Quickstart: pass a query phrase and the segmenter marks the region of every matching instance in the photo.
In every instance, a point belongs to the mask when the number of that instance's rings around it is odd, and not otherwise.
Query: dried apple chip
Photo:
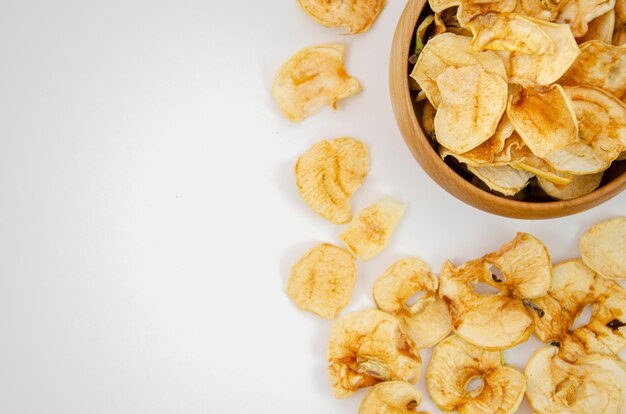
[[[328,244],[322,244],[307,252],[292,268],[286,291],[300,309],[309,311],[326,319],[335,319],[339,313],[350,301],[356,275],[356,268],[353,257],[347,250]]]
[[[363,400],[359,410],[359,414],[428,414],[416,412],[416,408],[421,404],[422,396],[415,386],[407,382],[401,381],[386,381],[375,385],[368,393]]]
[[[468,166],[469,171],[471,172],[491,189],[500,193],[506,196],[512,196],[520,192],[527,185],[533,174],[527,171],[511,167],[507,165],[498,165],[490,166],[489,165],[476,167]]]
[[[526,387],[526,381],[524,375],[519,371],[504,364],[502,352],[486,350],[471,344],[456,336],[451,336],[437,345],[430,360],[426,375],[426,384],[430,395],[433,400],[442,411],[449,412],[453,411],[466,414],[507,414],[516,412],[522,401]],[[476,389],[469,389],[469,383],[476,379],[482,380],[482,384]]]
[[[626,147],[626,106],[612,95],[601,89],[589,86],[580,86],[576,87],[565,87],[565,91],[573,107],[578,125],[578,138],[573,143],[544,155],[545,160],[558,170],[575,174],[590,174],[606,170]]]
[[[519,84],[526,87],[540,85],[549,85],[557,81],[567,71],[577,58],[580,52],[578,45],[568,25],[533,20],[552,40],[554,47],[554,53],[534,54],[529,54],[518,52],[501,51],[497,52],[504,62],[510,82]]]
[[[591,414],[600,412],[604,414],[622,414],[626,408],[626,368],[623,362],[618,359],[606,356],[592,355],[582,358],[574,364],[561,360],[557,354],[558,349],[554,347],[545,347],[537,350],[528,361],[525,372],[527,387],[527,397],[535,413],[540,414],[569,413],[580,413]]]
[[[356,216],[339,237],[353,254],[360,259],[365,261],[370,259],[384,249],[387,245],[391,236],[394,231],[406,208],[405,205],[389,196],[386,196],[362,211]]]
[[[579,243],[582,259],[585,264],[605,278],[616,280],[626,280],[626,218],[622,217],[616,217],[597,224],[588,229],[581,238]]]
[[[429,3],[433,11],[440,12],[451,7],[458,6],[456,18],[462,27],[466,27],[469,21],[478,16],[493,12],[505,13],[514,11],[516,0],[492,0],[488,1],[478,0],[429,0]]]
[[[543,157],[576,141],[578,137],[578,130],[575,113],[562,87],[557,84],[543,90],[529,89],[523,89],[517,94],[510,97],[507,109],[507,115],[522,139],[535,155]]]
[[[564,23],[569,25],[574,36],[579,37],[584,36],[588,30],[588,23],[594,19],[612,10],[615,4],[615,0],[571,0],[563,2],[555,22]]]
[[[570,260],[555,265],[553,283],[546,296],[533,300],[535,306],[542,310],[539,315],[535,314],[535,333],[542,342],[559,344],[559,357],[572,362],[583,356],[589,354],[613,355],[626,347],[626,290],[614,281],[602,277],[587,267],[582,260]],[[573,324],[587,305],[591,305],[591,317],[585,325],[572,329]]]
[[[615,46],[599,41],[595,40],[584,43],[580,47],[580,55],[569,70],[564,75],[559,82],[564,85],[586,85],[595,86],[613,94],[618,98],[622,99],[626,97],[626,46]]]
[[[417,382],[421,371],[421,358],[402,330],[397,319],[390,315],[375,309],[370,309],[346,315],[335,322],[332,328],[328,349],[329,371],[329,379],[336,398],[345,398],[359,389],[377,384],[382,381],[405,381],[413,384]]]
[[[445,263],[439,279],[439,294],[449,307],[452,318],[452,325],[457,335],[477,346],[491,350],[507,349],[527,340],[533,328],[533,319],[525,305],[526,300],[543,296],[547,292],[552,280],[552,268],[548,251],[539,240],[526,233],[518,233],[515,239],[504,245],[496,252],[488,254],[479,259],[468,262],[456,269],[449,261]],[[476,292],[475,288],[485,283],[499,290],[498,294],[483,294]],[[492,267],[499,269],[503,276],[492,272]]]
[[[330,221],[337,224],[349,222],[352,217],[350,198],[362,183],[369,172],[369,153],[366,145],[355,139],[345,137],[332,140],[323,140],[316,143],[298,159],[295,168],[297,187],[305,203],[313,210]]]
[[[309,16],[319,23],[327,27],[346,27],[352,35],[369,29],[380,13],[385,5],[385,0],[298,0],[300,5]]]
[[[279,68],[274,80],[272,90],[273,95],[280,108],[290,121],[297,122],[316,112],[326,104],[336,109],[337,101],[361,91],[360,82],[347,74],[344,68],[345,45],[336,44],[327,44],[304,48],[298,52]]]
[[[612,9],[589,22],[587,31],[585,35],[577,39],[578,43],[582,44],[589,41],[596,40],[611,44],[615,26],[615,14]]]
[[[441,99],[439,90],[437,86],[437,79],[444,71],[450,67],[456,68],[479,65],[488,73],[497,76],[506,81],[507,77],[504,65],[494,51],[475,52],[469,49],[471,38],[447,32],[436,36],[429,40],[420,54],[416,64],[410,76],[417,82],[435,108],[439,106]]]
[[[558,14],[561,4],[566,0],[552,0],[548,1],[542,0],[517,0],[514,12],[518,14],[544,21],[554,21]]]
[[[428,265],[416,258],[405,258],[396,262],[377,279],[373,287],[373,298],[379,309],[397,317],[407,335],[418,348],[429,348],[445,338],[451,331],[451,320],[447,305],[437,294],[438,280],[436,276],[431,273]],[[414,303],[410,304],[407,301],[418,292],[425,292],[424,296]]]
[[[615,19],[615,25],[612,42],[614,45],[618,46],[626,44],[626,0],[616,0],[614,9]]]
[[[477,147],[493,135],[506,108],[508,89],[506,82],[499,77],[486,72],[480,65],[459,67],[450,67],[437,77],[436,81],[440,94],[441,102],[435,117],[435,129],[438,143],[457,153],[463,153]]]
[[[595,190],[600,185],[604,172],[585,175],[570,175],[570,182],[559,186],[552,181],[538,176],[538,184],[550,197],[561,200],[571,200],[588,194]]]
[[[476,17],[467,24],[473,35],[471,46],[472,50],[480,51],[485,50],[502,50],[530,54],[554,54],[554,44],[551,38],[540,26],[541,21],[512,13],[487,13]]]

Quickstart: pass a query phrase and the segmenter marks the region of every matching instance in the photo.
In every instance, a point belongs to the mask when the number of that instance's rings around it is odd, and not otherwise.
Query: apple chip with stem
[[[605,278],[615,280],[626,280],[626,217],[615,217],[613,218],[596,224],[589,228],[581,238],[579,244],[582,259],[586,265]]]
[[[350,34],[356,34],[365,31],[369,29],[385,6],[386,0],[298,0],[300,5],[307,14],[314,20],[326,27],[344,27],[348,29]]]

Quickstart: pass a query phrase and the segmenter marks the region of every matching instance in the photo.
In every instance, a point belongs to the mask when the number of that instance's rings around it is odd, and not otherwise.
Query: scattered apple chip
[[[605,278],[616,280],[626,280],[626,217],[616,217],[597,224],[588,229],[586,233],[581,237],[579,244],[582,258],[586,265]]]
[[[427,264],[415,258],[406,258],[396,262],[377,279],[373,287],[373,298],[379,309],[397,317],[407,335],[418,348],[429,348],[445,338],[451,331],[451,320],[447,305],[437,294],[438,280],[436,276],[431,273]],[[424,296],[415,303],[411,304],[407,302],[412,296],[420,292],[425,292]]]
[[[338,44],[328,44],[304,48],[298,52],[279,68],[273,83],[272,92],[279,106],[288,119],[295,122],[299,121],[316,112],[325,105],[336,107],[337,101],[361,91],[361,87],[359,81],[349,76],[344,69],[345,46]]]
[[[368,30],[381,12],[385,5],[385,0],[298,0],[300,5],[307,14],[314,20],[327,27],[344,27],[349,29],[349,33],[354,34]]]
[[[312,312],[326,319],[335,319],[339,313],[350,301],[356,276],[356,268],[353,257],[347,250],[328,244],[322,244],[307,252],[292,268],[286,291],[300,309]]]
[[[404,212],[407,206],[387,195],[377,202],[361,211],[348,225],[344,231],[339,237],[353,254],[360,259],[365,261],[370,259],[384,249],[387,245],[389,240]]]
[[[552,280],[552,268],[548,251],[539,240],[526,233],[518,233],[515,239],[504,245],[496,252],[488,254],[479,259],[468,262],[456,269],[449,261],[444,264],[439,281],[439,294],[449,307],[452,318],[453,328],[457,334],[474,345],[490,350],[507,349],[527,340],[533,328],[533,319],[525,305],[526,300],[543,296],[547,292]],[[477,286],[485,284],[498,289],[498,294],[482,294],[475,291]],[[503,276],[491,272],[494,267],[500,270]]]
[[[424,413],[416,412],[416,408],[421,404],[422,396],[415,386],[409,383],[402,381],[386,381],[375,385],[367,394],[363,400],[359,410],[359,414],[428,414]]]
[[[622,414],[626,408],[626,369],[622,361],[608,356],[590,355],[573,363],[566,362],[559,358],[556,347],[544,347],[536,351],[528,361],[525,372],[527,387],[527,397],[535,413],[540,414],[571,413],[592,414],[596,413],[611,414]]]
[[[450,67],[456,68],[479,65],[489,74],[498,76],[503,80],[507,79],[504,65],[495,52],[491,51],[476,52],[469,49],[471,38],[447,32],[436,36],[429,40],[420,54],[416,64],[410,76],[417,82],[435,108],[439,106],[441,98],[436,79]]]
[[[541,85],[550,85],[559,79],[567,71],[578,56],[580,52],[578,45],[568,25],[545,22],[538,20],[534,20],[535,24],[541,28],[552,40],[554,48],[554,53],[534,54],[529,54],[518,52],[501,51],[497,52],[504,62],[510,82],[519,84],[526,87]]]
[[[298,159],[295,168],[297,187],[305,203],[313,210],[330,221],[337,224],[349,222],[352,218],[350,199],[352,195],[363,182],[369,171],[369,155],[367,146],[358,140],[344,137],[332,140],[323,140],[316,143]]]
[[[612,10],[615,4],[615,0],[570,0],[568,1],[563,1],[556,22],[560,23],[564,23],[569,25],[574,36],[579,37],[584,36],[588,30],[588,23],[594,19]]]
[[[437,345],[430,360],[426,375],[426,383],[430,396],[442,411],[449,412],[453,411],[466,414],[504,414],[515,413],[520,405],[526,389],[526,381],[524,375],[519,371],[503,363],[502,351],[490,351],[475,346],[456,336],[451,336]],[[481,379],[483,384],[474,390],[468,387],[472,380]]]
[[[548,154],[544,158],[555,168],[561,171],[577,174],[590,174],[606,170],[626,147],[626,105],[610,94],[601,89],[589,86],[579,86],[577,87],[565,87],[565,92],[573,106],[578,126],[578,139],[572,143]]]
[[[554,45],[552,40],[540,26],[541,21],[512,13],[487,13],[474,18],[467,24],[473,34],[471,45],[472,50],[478,51],[487,50],[502,50],[530,54],[554,54]]]
[[[335,322],[332,328],[328,349],[329,369],[329,379],[336,398],[344,398],[361,388],[371,386],[382,381],[398,380],[416,384],[421,371],[421,357],[402,330],[398,321],[395,317],[375,309],[369,309],[346,315]]]
[[[595,190],[600,185],[604,172],[586,175],[570,175],[571,181],[564,185],[559,186],[552,181],[538,176],[538,185],[551,197],[561,200],[571,200],[588,194]]]
[[[626,0],[616,0],[614,11],[615,17],[615,25],[612,42],[614,45],[618,46],[626,44]]]
[[[441,102],[435,117],[435,128],[438,142],[455,153],[463,153],[476,147],[487,140],[493,135],[506,108],[508,90],[506,82],[499,77],[486,72],[480,65],[459,67],[449,67],[435,80],[440,93]]]
[[[595,40],[584,43],[580,47],[580,55],[568,71],[564,75],[559,82],[565,85],[589,85],[599,87],[621,99],[626,98],[626,46],[615,46],[599,41]]]
[[[575,113],[561,85],[552,85],[544,90],[528,89],[524,88],[517,94],[510,97],[507,109],[507,115],[522,139],[535,155],[543,157],[576,141],[578,137],[578,130]]]
[[[512,196],[516,194],[526,187],[533,174],[527,171],[514,168],[507,165],[498,165],[488,166],[480,166],[476,167],[468,166],[468,170],[488,186],[492,190],[496,191],[506,196]]]
[[[539,315],[535,314],[535,333],[542,342],[558,344],[561,358],[573,362],[584,355],[591,354],[613,355],[626,347],[626,290],[614,281],[603,278],[587,267],[582,260],[570,260],[555,265],[553,283],[546,296],[533,300],[534,305],[542,310]],[[591,317],[586,324],[572,329],[573,324],[587,305],[591,305]]]
[[[612,9],[589,22],[587,33],[583,36],[577,39],[578,43],[581,44],[589,41],[596,40],[611,44],[615,26],[615,14]]]

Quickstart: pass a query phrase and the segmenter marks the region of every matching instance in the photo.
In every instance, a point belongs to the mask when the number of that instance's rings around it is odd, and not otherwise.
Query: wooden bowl
[[[441,159],[424,132],[418,119],[421,119],[421,108],[412,97],[409,88],[409,53],[418,20],[422,12],[427,5],[427,0],[409,0],[398,23],[393,41],[390,62],[390,89],[392,104],[397,122],[407,145],[418,162],[428,175],[449,193],[468,204],[484,211],[508,217],[528,219],[539,219],[559,217],[577,213],[591,208],[619,194],[626,186],[626,161],[615,162],[605,173],[600,187],[591,193],[573,200],[561,201],[518,201],[499,196],[475,186]]]

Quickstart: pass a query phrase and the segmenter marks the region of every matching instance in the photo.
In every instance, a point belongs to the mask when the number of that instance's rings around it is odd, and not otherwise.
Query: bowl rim
[[[531,219],[562,217],[584,211],[600,204],[619,194],[626,186],[626,170],[614,179],[588,194],[571,200],[558,200],[542,202],[519,201],[505,198],[481,189],[463,178],[448,165],[431,146],[417,118],[410,95],[408,66],[409,50],[417,22],[428,0],[408,0],[397,25],[393,40],[390,56],[390,97],[396,120],[406,144],[424,171],[445,190],[458,199],[478,209],[503,216]]]

